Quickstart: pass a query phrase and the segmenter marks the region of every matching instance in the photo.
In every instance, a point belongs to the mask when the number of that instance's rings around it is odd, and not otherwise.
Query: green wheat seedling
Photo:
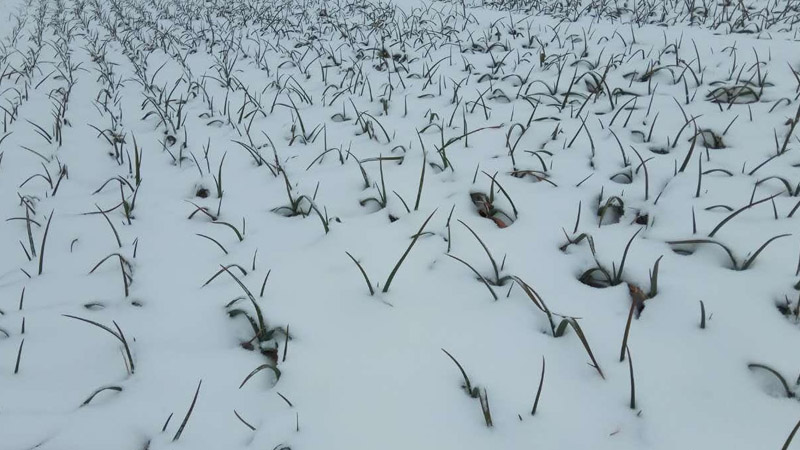
[[[445,255],[461,263],[469,268],[487,288],[495,301],[497,301],[498,297],[488,280],[482,275],[471,265],[462,259],[455,256],[448,253]]]
[[[709,238],[713,238],[716,233],[726,224],[735,217],[745,211],[753,207],[771,200],[780,194],[776,194],[754,202],[752,200],[746,205],[738,210],[734,211],[717,224],[708,235]]]
[[[237,238],[240,243],[244,240],[244,233],[245,227],[244,229],[245,222],[243,217],[243,225],[241,230],[235,226],[227,222],[216,220],[216,219],[209,223],[216,224],[224,226],[228,228],[233,231]]]
[[[630,401],[629,406],[631,410],[635,410],[636,408],[635,378],[634,377],[633,365],[629,347],[625,346],[625,350],[627,353],[629,366],[630,384]]]
[[[211,283],[211,282],[224,272],[228,271],[232,268],[236,268],[240,271],[242,276],[245,276],[249,273],[241,265],[233,263],[226,266],[221,266],[221,268],[204,283],[201,287],[204,287]]]
[[[538,387],[534,402],[532,407],[531,414],[533,416],[535,415],[538,408],[543,386],[545,374],[546,361],[543,355],[542,360],[542,366],[540,378]]]
[[[603,225],[607,215],[611,212],[615,215],[610,220],[612,224],[618,222],[619,218],[624,215],[625,208],[624,201],[619,197],[613,196],[608,198],[605,204],[599,208],[597,213],[598,219],[598,229]]]
[[[758,256],[773,242],[779,239],[792,235],[787,233],[785,234],[777,235],[767,240],[745,259],[740,261],[737,257],[734,256],[734,252],[726,245],[716,240],[710,239],[693,239],[669,241],[666,243],[672,246],[674,251],[691,254],[692,248],[701,245],[712,245],[721,248],[729,258],[732,270],[743,271],[749,269],[753,264]],[[685,250],[688,246],[689,250]]]
[[[19,186],[19,189],[23,187],[31,181],[40,178],[45,181],[48,185],[50,189],[53,189],[53,180],[51,175],[44,163],[41,163],[44,173],[36,173],[32,175],[22,182]]]
[[[57,193],[62,181],[69,178],[69,174],[67,166],[63,165],[59,162],[59,166],[58,177],[54,186],[50,194],[51,197],[55,197]]]
[[[636,302],[632,298],[631,304],[627,318],[623,336],[622,343],[620,351],[620,356],[619,361],[622,362],[624,361],[627,348],[627,346],[632,320],[636,306]]]
[[[487,388],[483,388],[482,392],[479,396],[479,400],[483,417],[485,424],[488,428],[493,428],[493,422],[490,408],[489,404]]]
[[[292,112],[293,123],[291,128],[292,136],[289,142],[290,147],[298,137],[302,143],[307,145],[314,142],[321,132],[322,128],[321,124],[316,125],[313,129],[309,130],[306,127],[299,109],[290,95],[286,95],[291,105],[288,105],[284,103],[275,102],[273,106],[282,106],[291,110]],[[297,128],[297,124],[299,124],[299,131]],[[296,134],[298,130],[300,133]]]
[[[746,366],[751,370],[757,369],[768,373],[775,377],[779,382],[782,388],[783,388],[783,392],[786,398],[795,398],[796,396],[795,392],[790,388],[788,383],[786,379],[776,370],[764,364],[756,363],[751,363]]]
[[[249,429],[252,431],[256,431],[256,428],[248,422],[234,409],[233,411],[238,420],[243,424]]]
[[[526,295],[533,303],[535,307],[546,315],[552,336],[555,336],[556,332],[555,317],[563,317],[558,314],[553,313],[547,306],[542,297],[527,283],[517,276],[512,276],[512,278],[517,285],[521,288]]]
[[[648,298],[652,298],[656,296],[658,292],[658,277],[660,265],[663,256],[662,254],[655,262],[653,268],[649,271],[650,279],[650,289],[648,293]]]
[[[623,252],[618,270],[613,269],[613,278],[612,285],[616,285],[622,283],[622,276],[624,272],[624,268],[627,256],[631,246],[637,235],[641,232],[643,228],[639,228],[633,235],[628,242]]]
[[[788,151],[788,145],[794,133],[797,126],[800,121],[800,104],[794,117],[788,121],[789,129],[787,133],[783,143],[780,149],[777,154],[781,155]]]
[[[435,163],[431,163],[433,167],[442,172],[447,169],[454,171],[453,165],[446,152],[447,148],[462,140],[466,141],[471,135],[481,131],[492,129],[498,129],[502,127],[501,125],[497,125],[493,126],[487,126],[464,132],[464,133],[458,136],[450,138],[446,141],[444,139],[443,133],[440,146],[434,146],[441,159],[441,164]]]
[[[34,127],[34,131],[47,142],[48,145],[52,144],[53,138],[49,132],[39,125],[35,123],[30,120],[26,119],[26,121]]]
[[[270,163],[261,155],[260,150],[262,146],[257,146],[251,143],[245,143],[238,140],[233,140],[232,142],[236,143],[246,151],[253,160],[256,166],[260,166],[265,165],[270,172],[271,172],[273,176],[277,176],[277,167]]]
[[[213,177],[215,185],[217,197],[220,200],[223,196],[223,178],[222,173],[223,165],[228,152],[225,152],[222,157],[219,164],[218,169],[218,174]]]
[[[590,347],[588,340],[578,322],[577,319],[568,317],[562,319],[558,326],[555,330],[554,337],[561,337],[566,333],[568,325],[573,329],[578,337],[591,361],[590,366],[594,368],[597,371],[601,378],[606,379]]]
[[[267,326],[264,316],[261,309],[252,293],[236,275],[227,267],[220,265],[221,269],[231,277],[232,277],[244,292],[251,303],[256,314],[256,320],[253,320],[249,313],[242,310],[229,310],[228,314],[232,317],[241,314],[248,318],[254,330],[255,338],[260,342],[265,342],[271,340],[274,330],[270,330]],[[230,303],[226,307],[230,307],[236,300]]]
[[[457,360],[454,356],[453,356],[446,350],[444,348],[440,349],[455,363],[459,370],[464,380],[462,387],[470,398],[478,398],[480,395],[480,391],[478,387],[474,387],[471,382],[466,372],[461,364]]]
[[[704,302],[701,300],[699,301],[700,305],[700,312],[701,316],[700,321],[700,329],[705,329],[706,327],[706,311]]]
[[[202,383],[202,378],[199,382],[194,395],[192,401],[182,422],[172,440],[173,443],[178,440],[181,436],[184,431],[193,411],[197,401]],[[166,429],[166,423],[163,429]],[[167,422],[168,424],[169,418]]]
[[[506,146],[509,150],[509,155],[511,159],[512,163],[512,168],[516,169],[517,166],[515,156],[515,151],[518,145],[522,138],[528,130],[528,127],[518,122],[513,124],[512,124],[506,134]],[[520,131],[512,145],[511,141],[511,133],[518,127]]]
[[[588,244],[591,252],[594,257],[596,257],[596,250],[593,237],[588,233],[581,233],[573,237],[571,237],[562,227],[562,231],[564,234],[567,242],[559,247],[562,252],[566,252],[570,245],[578,245],[585,240]],[[577,225],[576,230],[577,232]]]
[[[114,257],[117,257],[122,275],[124,290],[124,294],[126,298],[129,296],[129,287],[133,280],[131,273],[132,271],[132,264],[123,256],[119,253],[112,253],[101,260],[89,271],[89,275],[93,273],[102,265],[107,261]]]
[[[383,167],[383,159],[382,154],[379,159],[380,186],[376,185],[375,187],[378,191],[378,197],[370,197],[360,201],[361,206],[365,206],[368,202],[372,201],[378,204],[379,208],[382,209],[386,207],[388,200],[385,182]],[[361,168],[365,183],[368,183],[368,180],[363,168],[362,166]],[[359,166],[361,166],[361,162],[359,160]]]
[[[494,190],[494,186],[496,185],[501,193],[505,196],[511,206],[514,215],[513,220],[517,220],[519,214],[515,204],[508,193],[503,187],[497,180],[497,173],[491,175],[483,170],[483,174],[491,179],[491,183],[490,192],[493,198]]]
[[[265,369],[269,369],[275,374],[276,382],[280,379],[281,375],[281,371],[273,364],[266,363],[257,367],[246,376],[243,380],[239,386],[239,390],[254,376],[261,371]]]
[[[394,278],[400,267],[423,232],[428,223],[437,211],[435,209],[423,223],[419,229],[413,236],[411,242],[394,267],[386,279],[382,292],[387,293]],[[371,296],[375,294],[375,289],[366,272],[363,267],[356,258],[352,256],[349,252],[345,252],[350,259],[355,263],[362,275],[368,287]]]
[[[134,188],[129,181],[124,178],[120,176],[116,176],[118,177],[113,177],[106,180],[99,188],[92,192],[92,195],[98,194],[102,191],[112,182],[116,182],[122,187],[127,187],[132,193],[134,190]]]
[[[488,279],[494,286],[500,286],[504,285],[514,277],[508,276],[500,276],[500,270],[501,270],[486,244],[482,241],[475,231],[460,219],[457,221],[470,231],[470,232],[480,244],[490,261],[493,270],[494,278]],[[468,265],[474,272],[476,270]],[[488,280],[486,278],[480,277],[484,280]]]
[[[54,209],[49,216],[47,221],[42,239],[40,246],[39,254],[38,275],[42,275],[44,266],[44,262],[45,246],[50,227],[51,221],[54,214]]]
[[[502,229],[506,228],[516,220],[512,217],[494,206],[494,197],[493,187],[488,196],[480,192],[470,192],[470,199],[475,207],[479,216],[491,220],[497,227]],[[477,166],[476,168],[475,176],[477,176]]]
[[[140,186],[142,179],[141,172],[141,168],[143,153],[141,148],[139,147],[135,136],[133,136],[134,150],[134,178],[136,186]]]
[[[25,339],[23,338],[20,342],[17,353],[14,368],[13,374],[15,375],[19,373],[20,366]]]
[[[421,149],[423,157],[419,182],[418,185],[418,189],[414,206],[414,211],[418,211],[422,196],[425,174],[426,166],[428,165],[427,158],[427,154],[424,147],[424,144],[418,131],[417,133],[418,138],[421,145]],[[799,191],[800,190],[800,186],[798,186]]]
[[[96,204],[95,205],[96,208],[99,212],[105,219],[112,231],[114,235],[118,248],[122,248],[122,244],[118,232],[106,213]]]
[[[129,343],[118,324],[114,321],[112,321],[116,330],[116,331],[107,326],[89,319],[82,318],[74,315],[63,314],[62,316],[84,322],[106,331],[117,339],[122,345],[125,352],[127,372],[132,375],[135,370],[134,362]]]
[[[226,255],[230,253],[228,251],[220,242],[213,238],[204,234],[196,233],[196,235],[212,242],[218,246],[223,252]]]
[[[113,385],[111,386],[107,386],[101,387],[97,389],[91,394],[87,397],[85,401],[81,403],[80,407],[86,406],[90,404],[95,397],[99,394],[103,392],[108,391],[122,392],[123,388],[120,386]]]
[[[290,326],[291,325],[287,324],[286,328],[284,344],[282,357],[281,362],[285,362],[286,360],[287,355],[288,351],[288,345],[290,338]]]
[[[623,277],[624,269],[628,253],[633,242],[636,237],[644,228],[639,228],[628,241],[623,251],[618,270],[615,263],[612,263],[612,271],[608,270],[599,263],[594,252],[596,266],[585,271],[579,276],[579,281],[589,286],[599,288],[604,288],[610,286],[617,286],[623,282]],[[590,241],[590,248],[593,248],[592,241]]]
[[[786,193],[790,196],[796,197],[800,196],[800,183],[794,186],[792,184],[789,180],[783,177],[777,176],[769,176],[764,178],[757,181],[755,186],[759,186],[764,183],[773,180],[779,181],[781,183],[782,187],[786,189]]]
[[[34,241],[33,234],[32,225],[35,225],[41,229],[41,224],[37,221],[31,218],[31,214],[32,210],[28,204],[23,201],[25,208],[25,217],[13,217],[6,219],[6,222],[17,221],[25,221],[28,240],[28,245],[27,249],[25,245],[20,239],[19,243],[28,261],[30,261],[37,256],[37,253]]]
[[[782,450],[788,450],[790,445],[794,438],[797,432],[800,428],[800,422],[799,420],[792,430],[784,443],[782,447]]]
[[[330,233],[330,226],[332,221],[339,223],[340,219],[336,217],[329,217],[327,209],[324,205],[321,211],[315,202],[316,193],[319,188],[319,182],[313,196],[304,195],[300,195],[296,197],[292,195],[292,189],[285,171],[281,171],[284,177],[287,196],[289,200],[289,205],[273,208],[272,212],[278,213],[290,217],[300,216],[305,217],[313,212],[319,218],[325,234]]]
[[[464,380],[462,387],[470,398],[478,398],[485,424],[489,428],[493,427],[493,423],[486,389],[475,386],[473,386],[466,372],[463,367],[453,355],[443,348],[441,350],[452,360],[459,370]]]
[[[644,195],[645,201],[649,200],[649,174],[646,163],[652,160],[653,156],[645,160],[642,157],[636,149],[631,146],[631,151],[632,149],[637,156],[640,161],[640,165],[636,168],[635,173],[638,173],[639,168],[643,168],[644,172],[645,180],[645,191]],[[698,185],[698,191],[699,189],[699,183]]]
[[[184,200],[189,203],[195,207],[192,213],[190,213],[188,217],[187,215],[187,219],[190,220],[196,215],[200,213],[205,216],[212,221],[217,221],[217,216],[210,212],[208,208],[204,206],[197,205],[197,204],[188,200]]]

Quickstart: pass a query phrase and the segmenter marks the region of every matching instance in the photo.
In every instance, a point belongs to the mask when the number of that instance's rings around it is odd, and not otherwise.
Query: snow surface
[[[2,2],[0,178],[0,268],[0,449],[596,449],[779,448],[800,416],[797,398],[800,222],[800,109],[800,9],[795,1],[594,3],[553,1],[488,3],[223,0],[26,0]],[[459,369],[442,349],[454,355],[489,405],[493,427],[487,426],[479,399],[468,395]],[[619,360],[629,312],[633,312],[627,344],[633,364]],[[595,369],[576,329],[558,326],[573,317],[598,363]],[[113,334],[124,333],[135,369]],[[651,298],[651,273],[659,257],[657,291]],[[545,360],[546,366],[536,414],[531,414]],[[386,293],[387,278],[411,244]],[[348,253],[365,269],[375,295]],[[635,379],[635,406],[631,408],[631,366]],[[248,291],[264,317],[263,329]]]

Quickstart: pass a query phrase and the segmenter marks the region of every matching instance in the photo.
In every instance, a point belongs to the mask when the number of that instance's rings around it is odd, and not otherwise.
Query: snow
[[[0,449],[451,449],[520,448],[575,449],[779,448],[800,418],[797,399],[800,188],[800,77],[800,11],[792,1],[706,4],[690,13],[683,2],[621,4],[577,2],[498,3],[265,1],[23,0],[3,3],[0,78],[0,216],[0,264]],[[620,360],[626,324],[637,289],[649,298],[652,269],[659,258],[657,291],[633,317],[627,342],[635,378],[635,408],[631,408],[630,362]],[[491,408],[492,427],[486,424],[479,399],[467,395],[462,374],[443,349],[455,357]],[[582,274],[598,265],[617,279],[605,288],[580,282]],[[555,331],[564,318],[575,318],[599,366],[594,368],[577,330]],[[523,279],[551,311],[553,324],[522,288]],[[620,214],[610,206],[602,219],[597,212],[615,195],[624,205]],[[547,364],[536,414],[531,416],[544,360]],[[473,198],[484,202],[495,218],[482,217]],[[253,301],[264,315],[265,329],[260,329]],[[669,244],[681,240],[712,240],[717,243]],[[655,6],[654,14],[637,21],[635,15]],[[122,340],[128,344],[135,367],[131,370]],[[407,251],[386,293],[387,279]],[[705,148],[717,136],[724,148]]]

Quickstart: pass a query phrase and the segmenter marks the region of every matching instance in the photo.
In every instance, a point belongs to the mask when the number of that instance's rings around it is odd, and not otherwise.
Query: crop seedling
[[[771,238],[766,241],[760,246],[748,257],[741,261],[734,256],[734,252],[727,246],[718,241],[711,239],[693,239],[670,241],[666,242],[673,246],[673,250],[679,253],[688,254],[692,253],[691,246],[704,245],[713,245],[722,249],[728,257],[731,263],[732,270],[744,271],[751,267],[757,258],[769,244],[777,240],[792,235],[787,233],[787,234],[778,235]]]
[[[780,384],[782,388],[784,394],[786,398],[794,398],[796,395],[794,391],[790,388],[788,383],[784,377],[776,370],[764,364],[756,363],[751,363],[746,366],[751,370],[756,370],[763,371],[769,374],[775,378]]]
[[[232,318],[242,314],[248,321],[253,329],[254,335],[252,340],[256,340],[262,345],[268,343],[273,337],[277,330],[268,328],[262,311],[251,291],[244,284],[227,266],[220,266],[222,270],[230,276],[240,287],[244,292],[252,305],[256,315],[255,321],[250,314],[243,309],[228,309],[228,315]],[[265,348],[262,346],[261,350],[264,355],[273,360],[277,359],[272,353],[270,349]],[[227,308],[230,308],[239,298],[227,304]]]
[[[276,382],[280,379],[281,375],[281,371],[275,366],[271,364],[266,363],[257,367],[247,375],[239,386],[239,390],[255,375],[259,372],[265,369],[269,369],[275,374]]]
[[[630,404],[629,404],[631,411],[636,409],[635,384],[634,374],[633,367],[632,359],[631,357],[629,348],[626,345],[625,349],[627,353],[629,366],[630,384]]]
[[[601,378],[606,379],[590,347],[587,339],[579,324],[575,318],[563,318],[555,330],[554,337],[560,337],[564,335],[568,326],[573,329],[583,345],[585,350],[591,361],[591,366],[597,371]]]
[[[65,314],[62,316],[87,323],[103,330],[107,332],[117,339],[123,346],[125,353],[128,373],[132,375],[134,372],[134,362],[128,341],[118,324],[114,321],[112,321],[116,330],[116,331],[104,325],[94,321],[76,316]]]
[[[48,218],[45,228],[40,247],[39,254],[38,275],[42,275],[44,266],[44,254],[45,246],[50,226],[54,211],[52,211]]]
[[[797,422],[797,423],[791,431],[789,435],[784,443],[782,447],[782,450],[788,450],[790,445],[794,438],[797,432],[800,427],[800,421]]]
[[[481,276],[480,279],[486,283],[490,283],[495,286],[503,286],[507,281],[511,280],[511,276],[500,276],[500,269],[496,261],[487,246],[480,238],[475,231],[460,219],[458,221],[474,236],[486,253],[489,259],[493,269],[494,278],[486,279]],[[468,265],[473,271],[477,273],[475,269]]]
[[[442,351],[456,364],[464,380],[464,384],[462,387],[470,398],[478,398],[480,395],[480,391],[478,387],[473,387],[468,376],[466,372],[456,358],[444,349],[442,347]]]
[[[535,415],[538,408],[540,398],[542,391],[544,381],[546,364],[546,361],[543,355],[542,360],[542,366],[540,378],[538,387],[537,391],[531,412],[531,416]]]
[[[199,382],[191,403],[184,418],[172,440],[174,442],[178,440],[181,437],[195,407],[198,397],[202,383],[202,378]],[[167,423],[168,423],[169,419],[168,418]],[[164,429],[166,428],[166,423]]]
[[[610,272],[598,262],[594,253],[593,241],[589,241],[595,261],[596,266],[585,271],[580,275],[579,280],[583,283],[592,287],[603,288],[609,286],[615,286],[621,284],[623,280],[622,276],[624,272],[625,262],[632,243],[636,237],[644,228],[639,228],[628,241],[623,251],[618,270],[616,264],[612,264],[612,269]]]
[[[116,386],[106,386],[99,388],[92,393],[89,397],[87,397],[85,401],[81,403],[80,407],[89,405],[96,396],[106,391],[123,392],[123,387],[114,385]]]
[[[119,253],[112,253],[101,260],[89,271],[89,275],[93,273],[102,265],[107,261],[114,257],[117,257],[122,275],[124,291],[124,297],[129,297],[130,285],[133,280],[131,273],[133,265],[123,256]]]
[[[392,282],[398,270],[423,232],[428,223],[436,212],[436,210],[434,210],[423,223],[419,229],[413,236],[410,244],[395,265],[386,280],[383,287],[382,292],[387,293]],[[355,263],[365,280],[371,295],[375,295],[375,288],[370,280],[363,267],[349,252],[346,252],[349,258]]]

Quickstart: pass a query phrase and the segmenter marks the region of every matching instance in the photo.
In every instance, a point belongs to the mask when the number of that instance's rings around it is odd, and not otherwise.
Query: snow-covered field
[[[800,6],[798,0],[680,1],[502,0],[494,3],[261,0],[7,0],[0,3],[0,380],[0,449],[309,449],[788,449],[800,412],[800,129]]]

